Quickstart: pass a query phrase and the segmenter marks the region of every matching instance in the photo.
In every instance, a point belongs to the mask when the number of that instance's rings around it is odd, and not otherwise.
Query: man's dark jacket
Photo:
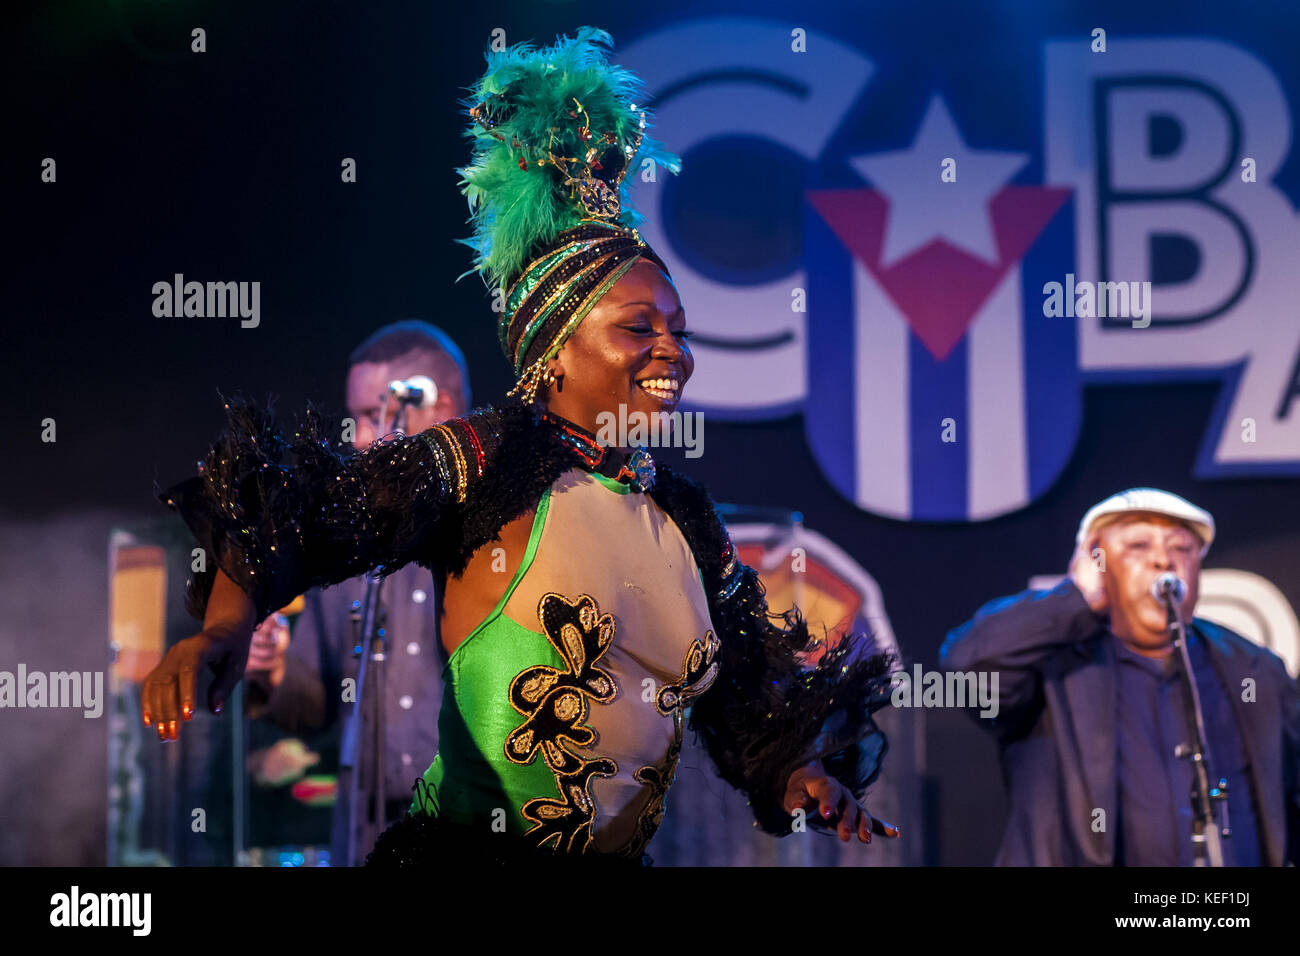
[[[1115,859],[1114,826],[1094,832],[1095,809],[1105,809],[1107,822],[1119,819],[1116,726],[1117,663],[1105,618],[1093,612],[1075,585],[1067,579],[1051,591],[1028,591],[981,607],[975,618],[949,634],[939,656],[944,670],[999,672],[999,708],[996,718],[976,720],[997,737],[1011,809],[996,864],[1027,866],[1111,866]],[[1198,618],[1190,625],[1203,640],[1235,713],[1256,796],[1262,858],[1269,866],[1295,862],[1300,846],[1300,689],[1275,654],[1216,624]],[[1246,679],[1253,681],[1254,702],[1242,700]]]

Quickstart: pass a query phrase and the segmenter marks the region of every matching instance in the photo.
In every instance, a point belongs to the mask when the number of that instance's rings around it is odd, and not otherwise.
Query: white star
[[[970,149],[966,146],[945,104],[939,96],[933,97],[910,149],[869,154],[850,158],[849,164],[889,199],[889,210],[881,266],[886,268],[939,236],[992,264],[999,262],[987,202],[1030,160],[1028,154]],[[941,182],[941,161],[950,157],[955,160],[956,182]]]

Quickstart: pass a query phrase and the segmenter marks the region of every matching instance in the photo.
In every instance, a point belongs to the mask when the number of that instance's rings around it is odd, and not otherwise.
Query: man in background
[[[365,788],[373,773],[373,731],[367,720],[361,727],[361,750],[355,770],[358,784],[358,826],[351,859],[344,859],[347,821],[338,803],[333,818],[331,849],[333,866],[360,864],[384,826],[400,818],[410,804],[412,783],[427,767],[437,750],[437,722],[442,693],[441,671],[447,657],[439,639],[440,588],[428,570],[412,562],[383,580],[378,609],[385,628],[384,699],[385,744],[382,759],[385,801],[379,826],[366,826],[362,821],[371,795]],[[246,674],[250,716],[266,718],[294,735],[341,726],[355,705],[342,702],[344,679],[357,675],[351,608],[365,597],[364,575],[328,588],[311,590],[304,595],[304,606],[289,640],[287,628],[259,627],[250,650]],[[437,399],[430,408],[408,407],[405,433],[414,435],[447,419],[463,416],[470,408],[469,375],[461,352],[444,332],[425,322],[410,320],[383,326],[351,353],[346,389],[348,413],[355,423],[354,447],[361,452],[380,437],[381,420],[391,423],[394,406],[389,383],[424,375],[437,385]]]
[[[1081,522],[1068,578],[1051,591],[1030,591],[987,604],[971,621],[951,633],[940,652],[941,666],[950,671],[998,672],[998,709],[994,718],[977,720],[996,737],[1011,805],[998,865],[1187,866],[1197,863],[1193,838],[1194,724],[1181,658],[1166,627],[1166,609],[1151,591],[1155,579],[1173,573],[1186,585],[1178,610],[1187,625],[1187,648],[1204,719],[1210,783],[1226,778],[1230,836],[1222,840],[1224,866],[1295,864],[1300,848],[1300,690],[1277,655],[1222,626],[1194,616],[1202,560],[1215,537],[1212,515],[1169,492],[1141,487],[1117,494],[1090,509]]]

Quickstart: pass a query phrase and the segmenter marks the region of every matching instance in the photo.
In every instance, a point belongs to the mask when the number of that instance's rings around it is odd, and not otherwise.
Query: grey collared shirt
[[[441,593],[430,571],[412,562],[383,580],[380,598],[386,613],[387,652],[384,667],[385,751],[384,755],[385,795],[388,803],[410,803],[413,781],[429,766],[437,750],[437,724],[442,696],[441,671],[447,657],[438,638]],[[353,652],[352,602],[364,598],[365,577],[356,577],[329,588],[312,590],[305,595],[305,608],[295,623],[287,655],[285,679],[270,697],[263,715],[292,732],[326,729],[347,718],[354,705],[343,700],[344,679],[356,676],[357,662]],[[373,735],[363,727],[362,746],[365,751]]]

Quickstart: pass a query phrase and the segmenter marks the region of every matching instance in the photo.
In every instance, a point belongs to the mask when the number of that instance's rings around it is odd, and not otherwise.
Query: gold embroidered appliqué
[[[718,665],[714,659],[720,643],[712,631],[707,631],[703,641],[693,641],[684,658],[679,680],[660,689],[655,700],[656,709],[662,716],[672,716],[674,738],[667,751],[663,762],[655,766],[643,766],[633,773],[633,778],[651,788],[648,800],[638,816],[636,831],[622,853],[628,856],[639,856],[660,826],[664,814],[666,794],[674,780],[683,739],[684,708],[691,699],[709,689],[718,674]]]
[[[594,777],[615,775],[619,770],[615,761],[607,758],[584,760],[565,747],[566,742],[583,748],[595,742],[595,730],[584,724],[590,700],[607,704],[617,695],[617,685],[609,673],[595,665],[613,642],[615,623],[611,614],[601,614],[591,595],[581,595],[575,603],[552,591],[539,599],[538,614],[543,632],[568,667],[563,671],[547,665],[536,665],[521,671],[510,684],[509,703],[526,719],[505,738],[505,757],[517,764],[530,764],[539,752],[555,776],[560,799],[540,798],[529,800],[519,812],[535,825],[524,834],[560,852],[585,852],[591,843],[596,807],[589,788]]]

